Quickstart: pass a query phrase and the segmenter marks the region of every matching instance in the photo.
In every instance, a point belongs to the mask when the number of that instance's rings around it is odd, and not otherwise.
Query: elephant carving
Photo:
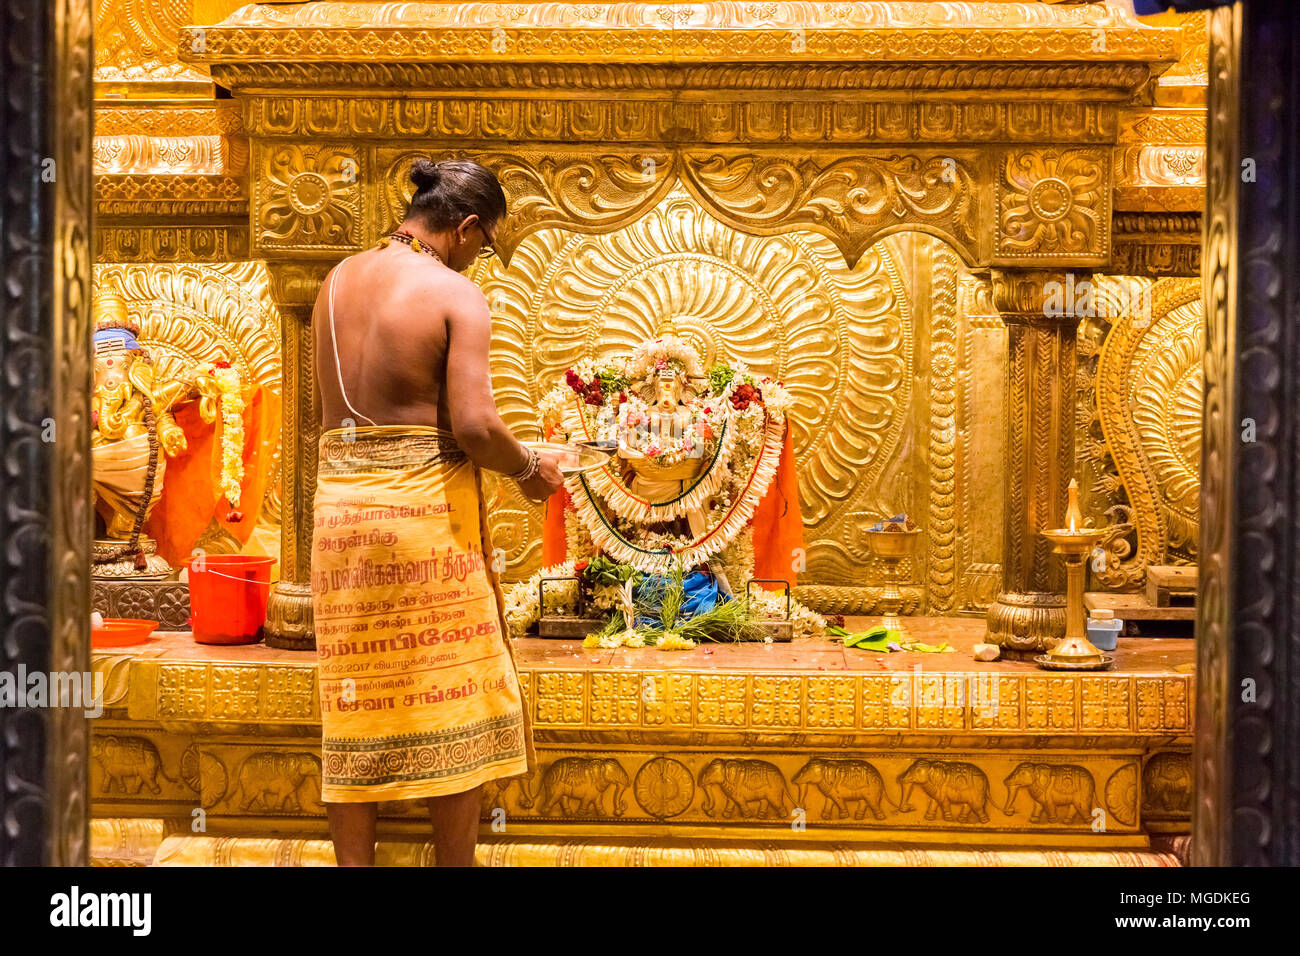
[[[988,823],[987,803],[989,798],[989,785],[986,775],[979,767],[966,762],[917,759],[897,778],[902,791],[899,812],[911,812],[910,798],[917,786],[927,795],[928,801],[925,820],[933,820],[937,812],[942,811],[943,820],[966,822],[972,814],[980,823]]]
[[[519,794],[518,805],[523,810],[531,809],[535,802],[535,796],[529,793],[528,785],[531,775],[493,779],[484,784],[483,795],[483,804],[485,811],[489,812],[493,809],[507,807],[506,795],[512,785],[517,785]]]
[[[1157,813],[1186,814],[1190,812],[1191,782],[1191,768],[1189,754],[1174,752],[1163,752],[1155,755],[1149,760],[1143,771],[1144,810]]]
[[[710,816],[729,818],[734,815],[767,817],[769,812],[786,817],[793,812],[794,804],[784,777],[774,765],[766,761],[749,759],[718,759],[709,762],[699,774],[698,783],[704,793],[703,811]]]
[[[125,794],[139,794],[145,787],[153,794],[161,793],[158,777],[172,783],[178,782],[166,774],[158,751],[153,742],[143,737],[122,737],[112,735],[95,737],[92,742],[92,758],[98,764],[104,775],[102,791],[105,795],[116,791]]]
[[[246,758],[238,773],[235,789],[231,797],[241,811],[256,809],[273,812],[300,812],[305,803],[320,805],[321,762],[314,754],[303,752],[282,753],[271,751],[255,752]]]
[[[1081,766],[1022,762],[1005,779],[1008,795],[1004,811],[1009,816],[1014,815],[1014,801],[1022,789],[1027,791],[1035,804],[1030,816],[1030,823],[1037,823],[1045,815],[1048,823],[1069,823],[1074,816],[1081,822],[1089,822],[1095,805],[1095,782],[1090,772]]]
[[[809,788],[815,786],[825,799],[821,812],[821,819],[833,819],[842,819],[848,816],[848,803],[855,803],[854,820],[863,820],[868,809],[878,821],[886,816],[881,808],[882,800],[888,804],[882,776],[870,762],[860,760],[811,758],[795,775],[791,781],[799,788],[800,803],[807,808]]]
[[[548,814],[558,808],[562,814],[582,813],[605,814],[604,799],[606,793],[612,790],[610,815],[622,816],[626,809],[625,793],[630,785],[630,778],[619,762],[612,758],[565,757],[550,764],[544,773],[536,799],[540,799],[539,813]],[[535,798],[528,796],[521,781],[521,789],[530,807]]]

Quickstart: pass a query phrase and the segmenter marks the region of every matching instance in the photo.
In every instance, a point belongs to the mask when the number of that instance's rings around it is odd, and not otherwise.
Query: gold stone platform
[[[522,680],[535,725],[540,771],[534,778],[486,788],[480,860],[486,863],[971,863],[1171,864],[1172,854],[1152,851],[1152,839],[1188,832],[1193,646],[1186,640],[1125,639],[1111,672],[1052,674],[1021,662],[975,663],[969,647],[983,636],[983,622],[956,618],[909,618],[908,627],[921,641],[953,643],[956,654],[870,653],[824,642],[704,647],[688,652],[583,649],[579,643],[528,638],[517,642]],[[96,651],[95,667],[106,674],[106,709],[95,725],[92,776],[94,857],[98,863],[327,863],[331,860],[319,790],[319,731],[314,654],[264,647],[203,647],[186,634],[168,633],[137,648]],[[381,804],[380,860],[428,862],[427,823],[418,804]],[[1023,781],[1007,813],[1008,782]],[[917,779],[905,803],[899,780]],[[850,618],[851,629],[875,619]]]

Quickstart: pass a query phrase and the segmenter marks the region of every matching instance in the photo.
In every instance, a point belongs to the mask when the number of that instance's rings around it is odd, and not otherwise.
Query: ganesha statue
[[[112,288],[99,289],[94,300],[94,372],[91,416],[93,477],[96,510],[103,523],[104,537],[97,537],[94,548],[95,574],[102,577],[132,576],[163,577],[172,570],[142,531],[162,493],[168,459],[185,453],[188,441],[173,412],[185,402],[199,401],[203,420],[211,424],[218,415],[218,389],[211,377],[197,372],[183,380],[157,375],[149,353],[138,341],[139,329],[130,322],[124,297]]]
[[[628,356],[604,361],[587,359],[570,368],[542,401],[543,426],[551,436],[573,442],[595,442],[616,452],[604,467],[569,477],[556,505],[567,510],[568,559],[599,553],[650,575],[677,568],[708,565],[726,590],[729,578],[742,589],[754,571],[751,519],[770,490],[783,460],[792,474],[786,415],[791,399],[780,381],[754,375],[738,363],[718,362],[706,371],[696,347],[668,331],[637,346]],[[785,488],[779,513],[786,521],[798,522],[797,489]],[[780,564],[789,569],[789,555]]]

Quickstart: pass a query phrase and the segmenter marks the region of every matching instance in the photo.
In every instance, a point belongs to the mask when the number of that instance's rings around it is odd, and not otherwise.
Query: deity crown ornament
[[[635,348],[627,362],[626,373],[631,380],[648,380],[654,372],[675,371],[679,370],[690,378],[700,378],[705,374],[699,352],[688,342],[671,335],[664,335],[655,339],[644,341]]]
[[[92,337],[95,354],[114,353],[143,349],[137,339],[141,329],[130,321],[124,296],[114,286],[103,286],[96,290],[92,304],[92,314],[95,319],[95,331]]]

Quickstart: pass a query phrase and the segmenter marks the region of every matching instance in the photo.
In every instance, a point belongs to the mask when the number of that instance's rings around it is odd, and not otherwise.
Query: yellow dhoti
[[[328,802],[365,802],[422,798],[463,792],[489,780],[527,773],[537,766],[528,717],[503,616],[504,599],[494,570],[478,471],[447,433],[428,427],[370,426],[326,432],[321,438],[314,515],[312,586],[318,652],[322,726],[322,799]]]

